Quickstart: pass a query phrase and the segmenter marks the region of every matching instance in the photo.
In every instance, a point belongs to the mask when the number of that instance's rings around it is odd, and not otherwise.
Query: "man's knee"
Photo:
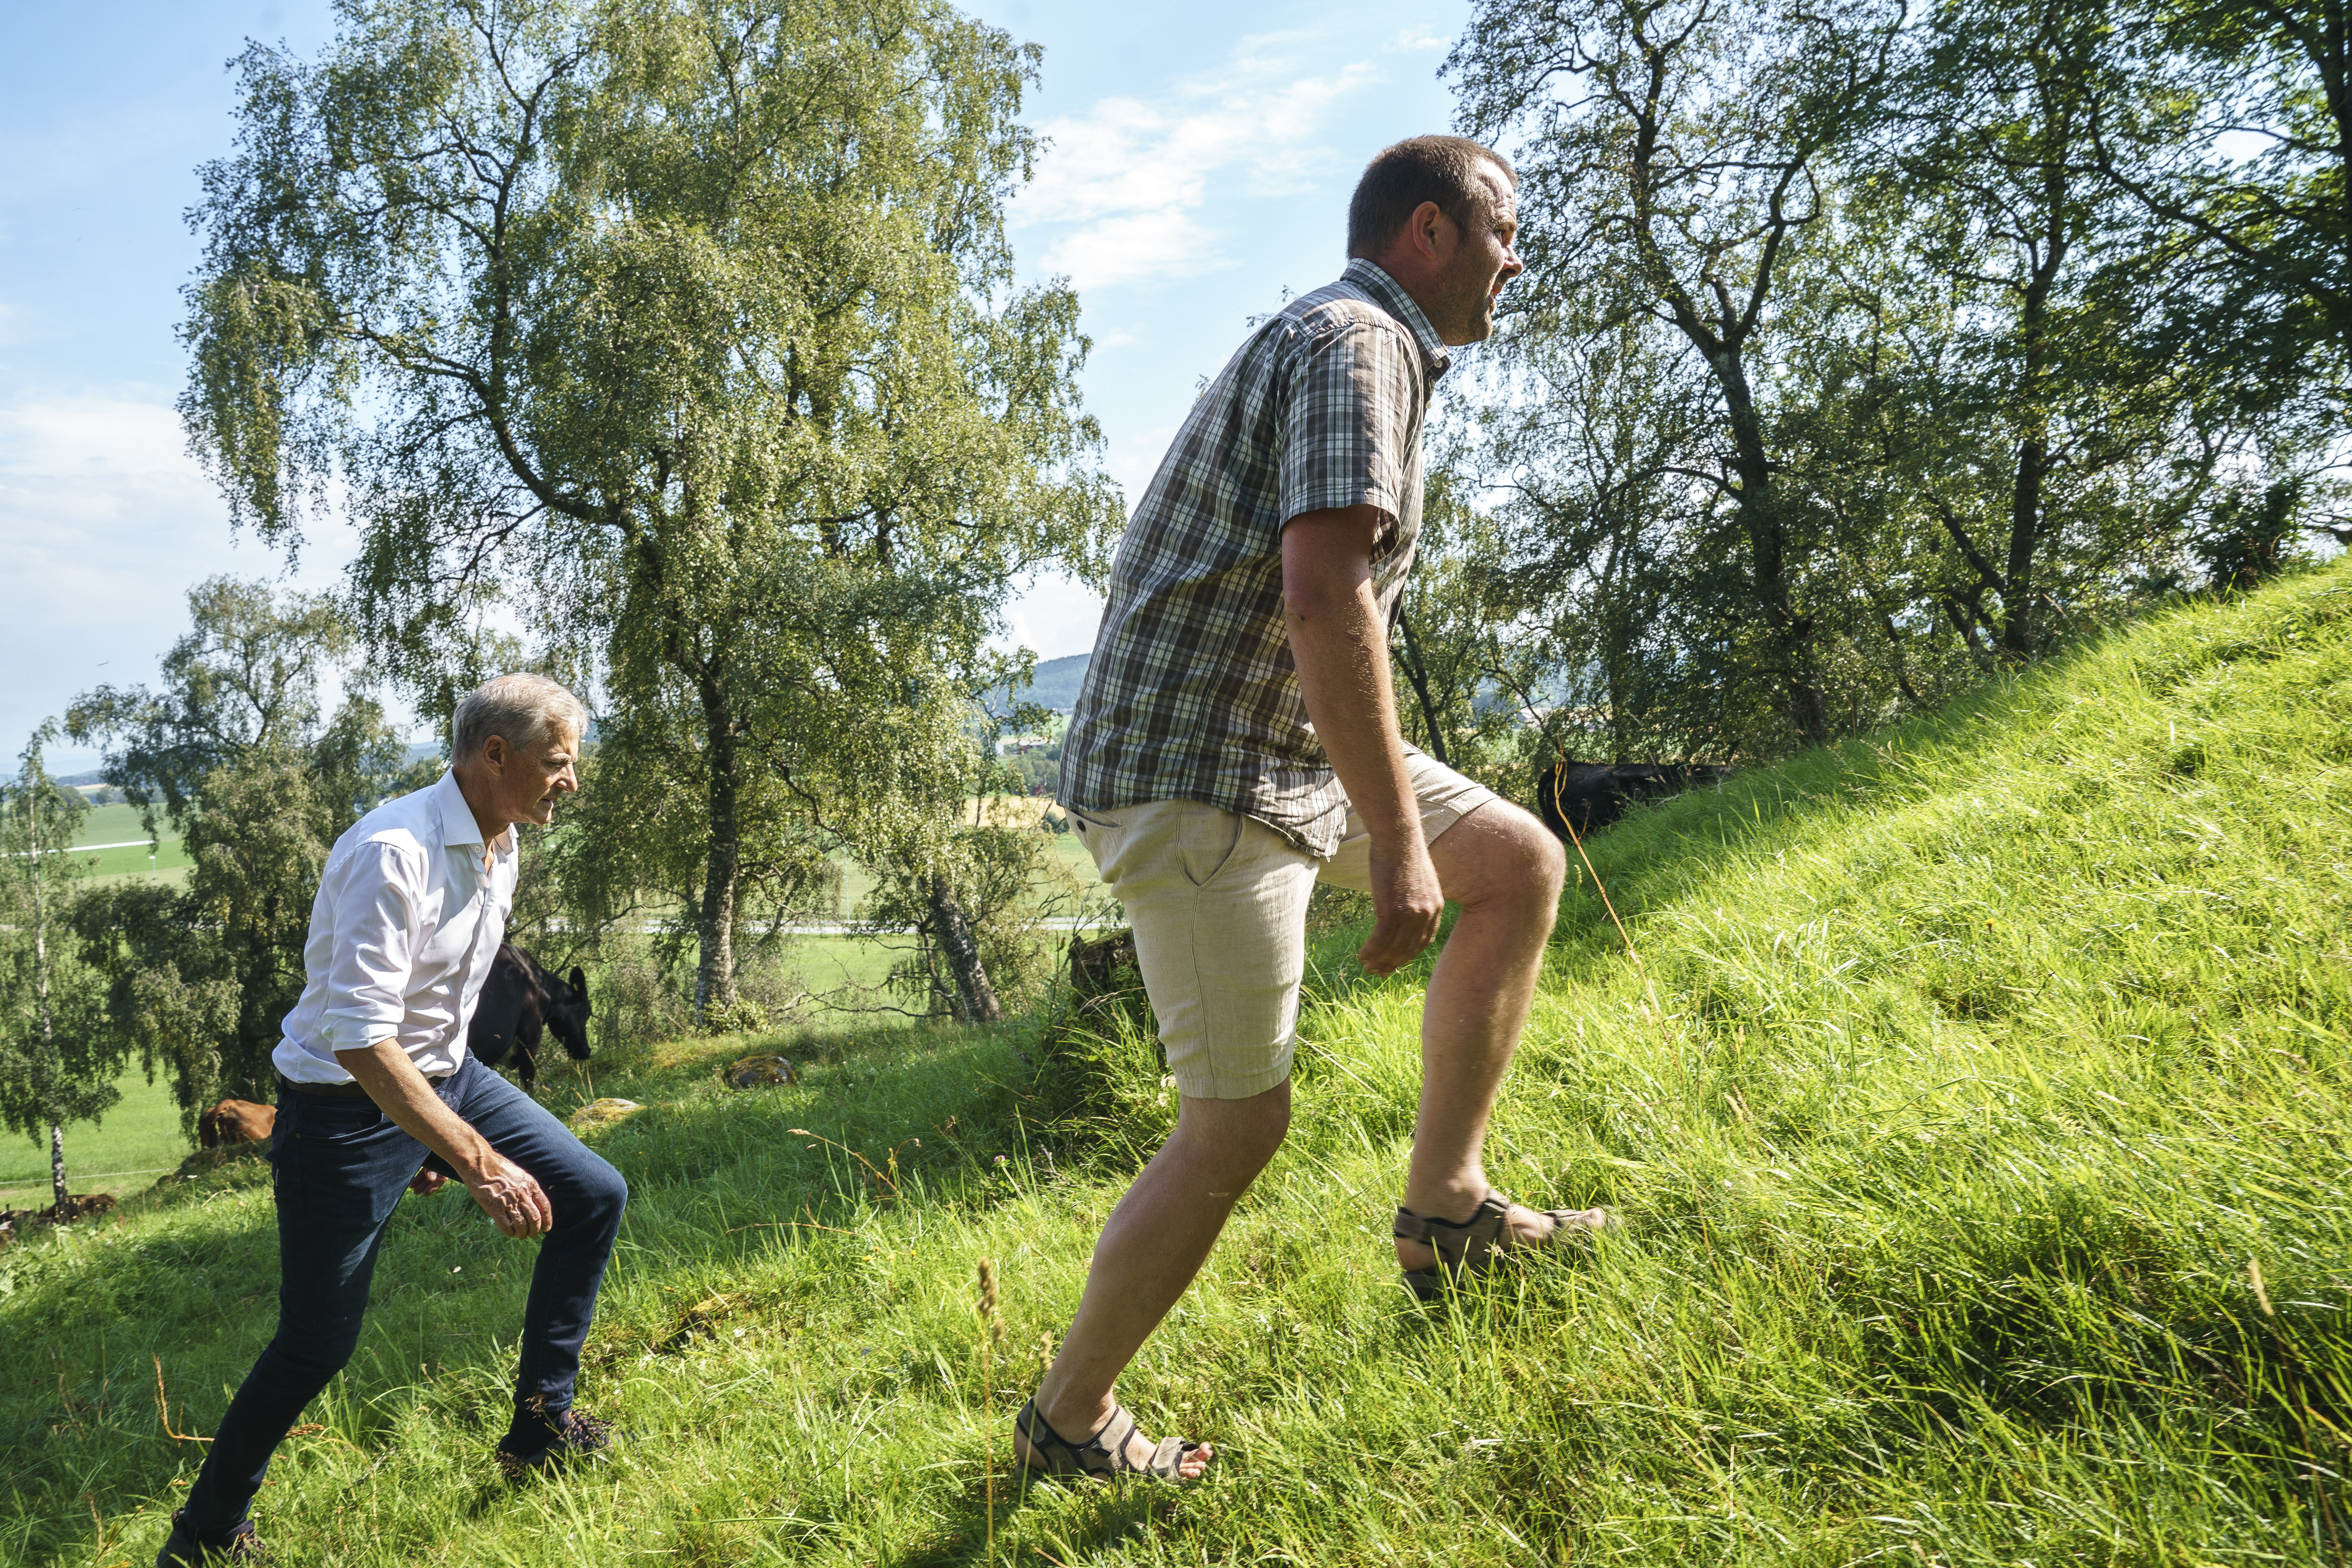
[[[1566,848],[1535,816],[1499,797],[1487,802],[1434,846],[1447,897],[1468,908],[1493,907],[1525,909],[1533,917],[1548,921],[1554,915],[1566,876]]]
[[[311,1315],[298,1319],[291,1310],[282,1310],[279,1326],[264,1357],[273,1355],[291,1381],[309,1387],[313,1394],[332,1380],[352,1360],[361,1337],[362,1314],[342,1313]]]
[[[584,1159],[572,1174],[581,1223],[616,1231],[626,1205],[628,1191],[625,1180],[614,1167],[592,1152],[583,1151]]]
[[[1180,1109],[1177,1136],[1190,1141],[1201,1154],[1232,1169],[1242,1181],[1253,1177],[1269,1163],[1286,1136],[1291,1116],[1290,1084],[1286,1080],[1273,1089],[1238,1100],[1184,1097]]]
[[[1529,838],[1537,898],[1547,907],[1555,910],[1565,883],[1567,864],[1565,846],[1538,819],[1521,812],[1531,835]]]

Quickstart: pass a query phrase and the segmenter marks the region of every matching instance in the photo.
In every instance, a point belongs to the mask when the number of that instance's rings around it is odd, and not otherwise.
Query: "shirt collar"
[[[1451,355],[1418,305],[1402,285],[1375,262],[1361,257],[1349,259],[1342,279],[1362,289],[1410,330],[1421,350],[1433,380],[1448,370]]]
[[[465,798],[452,771],[446,771],[431,793],[439,824],[443,847],[468,846],[485,847],[479,826]],[[488,847],[502,857],[514,851],[515,830],[510,824]]]

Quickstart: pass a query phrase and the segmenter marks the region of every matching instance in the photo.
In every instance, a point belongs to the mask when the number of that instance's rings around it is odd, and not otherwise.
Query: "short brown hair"
[[[1347,251],[1350,258],[1370,257],[1385,247],[1423,202],[1434,202],[1457,226],[1469,230],[1484,216],[1485,195],[1475,180],[1481,163],[1496,167],[1515,191],[1518,183],[1515,170],[1503,155],[1470,139],[1447,135],[1424,135],[1403,140],[1380,152],[1367,166],[1350,200]]]

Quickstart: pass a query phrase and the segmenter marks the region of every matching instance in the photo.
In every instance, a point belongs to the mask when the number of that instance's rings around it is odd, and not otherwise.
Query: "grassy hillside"
[[[2352,1223],[2345,1208],[2347,1072],[2352,1069],[2352,571],[2336,568],[2233,605],[2170,613],[1923,721],[1636,816],[1591,847],[1643,961],[1629,963],[1582,878],[1492,1144],[1494,1175],[1531,1202],[1615,1205],[1630,1226],[1591,1258],[1515,1268],[1431,1315],[1397,1287],[1385,1237],[1412,1110],[1420,974],[1352,982],[1340,931],[1319,946],[1294,1139],[1123,1391],[1148,1427],[1214,1438],[1213,1479],[1188,1490],[1020,1489],[1006,1469],[1006,1421],[1076,1298],[1093,1234],[1167,1110],[1147,1050],[1116,1040],[1047,1062],[1034,1033],[904,1029],[786,1042],[814,1065],[801,1086],[742,1095],[718,1088],[701,1046],[593,1067],[593,1087],[652,1107],[598,1137],[636,1194],[591,1351],[583,1398],[633,1435],[607,1466],[520,1491],[488,1479],[529,1251],[499,1239],[459,1194],[406,1203],[394,1221],[360,1357],[284,1449],[259,1511],[287,1563],[964,1563],[986,1557],[985,1466],[996,1466],[994,1552],[1019,1563],[1362,1562],[2072,1564],[2341,1563],[2352,1551]],[[270,1326],[275,1238],[260,1166],[171,1187],[118,1222],[0,1255],[2,1556],[53,1564],[136,1562],[198,1460],[158,1419],[156,1357],[177,1432],[206,1432]],[[982,1381],[971,1301],[978,1258],[1000,1264],[1009,1341]],[[1033,1125],[1055,1104],[1084,1106],[1083,1127]]]

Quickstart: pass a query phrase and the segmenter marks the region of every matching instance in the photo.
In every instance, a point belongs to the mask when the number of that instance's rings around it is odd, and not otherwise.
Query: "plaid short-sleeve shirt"
[[[1063,747],[1059,796],[1066,805],[1099,811],[1169,799],[1196,800],[1259,819],[1318,857],[1328,858],[1341,838],[1347,801],[1307,715],[1286,634],[1280,535],[1288,521],[1308,511],[1370,504],[1386,515],[1371,563],[1381,612],[1391,616],[1413,558],[1422,507],[1422,431],[1431,393],[1450,357],[1415,302],[1381,267],[1358,258],[1338,281],[1299,298],[1261,324],[1198,399],[1137,509],[1114,562],[1108,605]]]

